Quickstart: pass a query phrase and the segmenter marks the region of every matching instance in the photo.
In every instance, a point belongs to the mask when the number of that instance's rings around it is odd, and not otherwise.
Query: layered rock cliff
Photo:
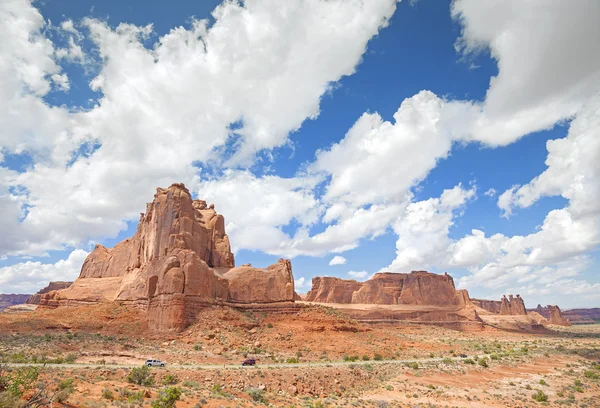
[[[471,302],[476,306],[489,312],[493,314],[500,314],[501,305],[502,303],[501,301],[491,300],[480,299],[470,298]]]
[[[112,249],[97,245],[85,260],[79,277],[69,288],[42,295],[41,307],[54,307],[112,301],[128,302],[148,311],[149,327],[159,330],[181,330],[194,319],[195,315],[202,307],[217,302],[229,302],[235,304],[264,304],[294,301],[294,283],[290,261],[281,259],[275,264],[263,269],[246,266],[235,268],[223,216],[216,212],[213,205],[207,206],[205,201],[192,199],[190,193],[183,184],[173,184],[167,189],[158,188],[153,201],[146,206],[146,212],[141,214],[137,230],[133,237],[118,244]]]
[[[33,295],[28,298],[25,303],[28,304],[38,305],[42,299],[42,295],[48,293],[52,291],[65,289],[72,285],[73,282],[58,281],[54,281],[49,283],[49,285],[43,288]]]
[[[468,298],[468,294],[456,290],[451,276],[447,274],[439,275],[423,271],[414,271],[410,273],[377,273],[370,280],[363,282],[326,277],[315,277],[312,281],[312,288],[307,294],[305,300],[311,302],[351,304],[370,304],[393,305],[407,304],[413,305],[454,306],[464,306]]]

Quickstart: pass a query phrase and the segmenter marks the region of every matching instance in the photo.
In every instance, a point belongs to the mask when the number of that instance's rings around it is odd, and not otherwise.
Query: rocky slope
[[[11,306],[24,303],[30,295],[26,294],[0,294],[0,311],[1,311]]]
[[[42,307],[51,308],[62,306],[92,304],[102,302],[119,301],[131,304],[147,312],[150,328],[161,331],[180,331],[193,321],[198,311],[210,304],[220,303],[245,304],[268,304],[294,301],[294,283],[290,261],[281,259],[275,264],[263,269],[246,266],[235,268],[223,216],[216,212],[213,205],[207,206],[204,200],[192,200],[189,190],[182,184],[173,184],[167,189],[158,188],[153,201],[147,204],[146,212],[141,214],[137,230],[133,237],[125,240],[111,249],[98,245],[86,258],[79,277],[69,288],[44,294],[40,303]]]
[[[68,288],[74,282],[56,281],[48,283],[50,284],[33,295],[32,295],[23,303],[29,304],[38,305],[42,299],[42,295],[50,292],[56,290],[60,290]]]

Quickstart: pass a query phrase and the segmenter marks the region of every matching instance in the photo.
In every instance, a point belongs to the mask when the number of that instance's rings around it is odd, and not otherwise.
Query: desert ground
[[[460,330],[437,325],[402,322],[391,324],[363,324],[346,317],[339,309],[309,304],[294,315],[243,312],[223,307],[208,308],[200,314],[196,323],[182,333],[167,335],[150,332],[137,311],[116,303],[100,305],[0,315],[0,356],[5,376],[25,375],[32,370],[37,370],[37,384],[22,388],[23,399],[41,387],[54,392],[64,391],[53,407],[127,407],[156,406],[161,390],[176,389],[182,392],[176,407],[242,407],[264,405],[290,407],[524,407],[549,406],[600,407],[600,323],[567,327],[552,326],[531,330],[515,325],[513,330],[482,325]],[[152,368],[144,373],[137,370],[148,357],[166,361],[166,368]],[[241,362],[249,356],[258,362],[254,367],[242,367]]]

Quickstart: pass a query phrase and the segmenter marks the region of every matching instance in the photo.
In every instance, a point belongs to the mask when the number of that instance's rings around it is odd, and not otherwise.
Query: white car
[[[146,359],[145,365],[147,365],[149,367],[155,366],[156,367],[164,367],[165,365],[165,363],[159,360],[149,359],[147,361]]]

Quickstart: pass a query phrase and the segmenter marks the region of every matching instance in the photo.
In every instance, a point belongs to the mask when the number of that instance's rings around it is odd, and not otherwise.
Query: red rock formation
[[[36,294],[32,295],[26,300],[25,304],[31,304],[38,305],[40,302],[43,294],[45,294],[55,290],[61,290],[67,288],[72,285],[73,282],[57,281],[48,283],[50,284],[36,293]]]
[[[363,283],[352,280],[344,280],[337,278],[321,277],[313,278],[313,287],[308,293],[305,300],[311,302],[351,304],[371,304],[394,305],[402,304],[417,305],[452,306],[464,306],[468,301],[468,294],[464,291],[457,291],[451,276],[447,274],[439,275],[423,271],[414,271],[409,274],[399,273],[378,273],[371,279]]]
[[[262,270],[246,266],[235,268],[228,237],[225,233],[224,218],[203,200],[192,200],[190,193],[183,184],[173,184],[167,189],[158,188],[153,202],[147,205],[146,212],[141,215],[137,230],[133,237],[118,244],[110,250],[98,244],[84,262],[80,276],[68,289],[51,292],[42,296],[41,307],[85,304],[118,300],[131,303],[148,311],[149,326],[156,330],[181,330],[194,319],[196,313],[203,307],[215,302],[227,302],[239,304],[259,304],[294,301],[294,283],[290,261],[283,260]]]
[[[500,310],[499,314],[504,315],[525,315],[527,314],[523,300],[518,293],[515,298],[510,294],[508,300],[505,295],[503,297],[501,301]]]
[[[555,305],[547,305],[547,308],[549,312],[549,320],[550,324],[565,326],[570,326],[571,324],[568,319],[564,318],[559,307]]]
[[[363,284],[354,280],[345,280],[334,277],[314,277],[312,280],[312,288],[306,295],[305,300],[310,302],[331,303],[344,303],[342,304],[352,303],[352,299],[353,293],[359,290]]]

